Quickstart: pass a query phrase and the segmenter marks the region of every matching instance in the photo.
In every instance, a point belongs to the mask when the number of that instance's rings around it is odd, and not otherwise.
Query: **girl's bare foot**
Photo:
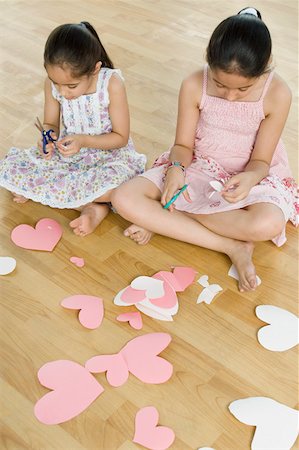
[[[256,278],[256,273],[255,268],[252,261],[252,257],[254,246],[252,242],[236,242],[236,246],[228,255],[235,266],[238,272],[239,278],[239,288],[240,292],[248,291],[252,291],[256,289],[257,285]]]
[[[134,224],[132,224],[124,231],[124,235],[128,237],[133,240],[140,245],[144,245],[148,243],[152,237],[153,233],[141,227]]]
[[[80,217],[70,222],[70,226],[72,227],[75,234],[81,236],[85,236],[93,232],[102,221],[106,217],[109,212],[109,208],[108,205],[104,204],[91,203],[83,207]]]
[[[12,192],[13,196],[13,201],[17,203],[21,203],[20,204],[24,203],[28,201],[28,199],[21,195],[20,195],[13,193]]]

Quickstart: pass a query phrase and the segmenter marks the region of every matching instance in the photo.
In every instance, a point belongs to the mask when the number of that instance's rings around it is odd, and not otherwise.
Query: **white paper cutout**
[[[260,328],[257,335],[259,343],[268,350],[275,351],[284,351],[293,347],[299,343],[299,318],[295,315],[284,309],[271,305],[258,305],[255,310],[257,317],[264,322],[270,324]]]
[[[198,448],[198,450],[215,450],[213,448],[209,447],[200,447],[202,448]]]
[[[163,296],[165,292],[164,289],[164,284],[162,280],[155,279],[151,277],[145,276],[139,276],[132,281],[131,286],[133,288],[139,290],[146,290],[145,295],[146,293],[146,297],[153,298],[151,299],[159,298]]]
[[[209,194],[208,198],[211,198],[216,192],[220,192],[222,191],[224,187],[222,183],[216,180],[213,180],[209,182],[209,183],[214,190]]]
[[[198,282],[201,286],[205,287],[204,288],[197,298],[197,304],[203,302],[207,303],[205,304],[210,304],[216,295],[223,290],[221,286],[217,284],[209,284],[208,279],[208,275],[204,275],[199,278]]]
[[[16,261],[14,258],[10,257],[0,257],[0,275],[6,275],[14,271],[14,270],[16,266]]]
[[[235,265],[232,265],[229,270],[227,275],[237,280],[239,280],[239,276],[236,268]],[[257,274],[256,277],[256,282],[258,287],[261,283],[262,282],[259,276]]]
[[[289,450],[294,444],[297,438],[299,431],[299,415],[298,410],[291,408],[272,399],[267,397],[250,397],[244,399],[236,400],[229,405],[229,410],[239,421],[252,426],[256,426],[256,428],[251,445],[251,450]]]

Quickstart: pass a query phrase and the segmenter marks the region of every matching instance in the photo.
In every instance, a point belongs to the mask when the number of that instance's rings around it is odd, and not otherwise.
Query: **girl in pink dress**
[[[43,152],[41,140],[36,146],[27,149],[11,148],[6,156],[0,163],[0,185],[14,193],[15,202],[23,203],[29,199],[56,208],[78,209],[82,214],[70,223],[75,234],[82,236],[91,233],[108,214],[111,192],[123,182],[143,172],[146,160],[145,156],[137,153],[129,134],[129,114],[125,88],[120,69],[114,69],[113,65],[92,25],[85,21],[79,24],[64,24],[54,29],[47,40],[44,55],[44,63],[47,74],[45,85],[45,99],[43,129],[48,130],[53,129],[52,138],[59,138],[54,144],[50,141]]]
[[[157,159],[151,169],[114,191],[112,201],[119,214],[134,223],[124,233],[140,244],[145,244],[154,232],[227,254],[235,265],[239,275],[239,291],[247,291],[256,289],[256,275],[252,257],[255,241],[273,240],[278,247],[285,242],[285,226],[288,219],[297,226],[298,203],[296,199],[296,184],[291,174],[285,149],[280,137],[287,118],[291,102],[291,94],[287,85],[271,68],[271,36],[258,11],[253,8],[247,8],[220,23],[212,34],[207,50],[207,65],[183,81],[180,91],[176,137],[173,147]],[[162,208],[186,183],[187,188],[167,210]]]

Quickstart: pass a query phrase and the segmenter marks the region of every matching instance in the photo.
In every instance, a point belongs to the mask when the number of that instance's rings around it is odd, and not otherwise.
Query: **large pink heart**
[[[11,238],[14,243],[18,246],[27,249],[35,250],[52,251],[61,238],[63,232],[62,228],[58,222],[52,219],[45,218],[38,221],[35,228],[25,224],[22,224],[14,228],[11,233]]]
[[[152,406],[141,408],[137,413],[135,419],[135,432],[133,442],[137,443],[149,449],[154,450],[165,450],[169,448],[174,441],[175,435],[172,429],[164,426],[157,426],[159,418],[159,414],[156,408]]]
[[[105,355],[95,356],[86,362],[85,367],[92,372],[102,372],[107,371],[107,378],[109,383],[113,386],[120,386],[128,379],[125,375],[125,369],[130,372],[142,381],[146,383],[157,384],[164,383],[171,377],[173,370],[173,365],[161,357],[157,356],[163,350],[167,347],[171,340],[171,335],[164,333],[151,333],[132,339],[117,355]]]
[[[44,364],[38,372],[38,379],[42,385],[53,390],[45,395],[36,403],[34,410],[35,415],[39,421],[45,424],[59,424],[71,419],[79,414],[87,408],[104,390],[104,389],[90,373],[83,367],[79,364],[68,360],[58,360]]]
[[[66,308],[71,309],[80,309],[79,316],[79,320],[81,324],[85,327],[89,329],[93,329],[98,328],[101,324],[103,319],[104,313],[103,300],[95,296],[83,295],[75,295],[66,298],[62,300],[61,305]]]

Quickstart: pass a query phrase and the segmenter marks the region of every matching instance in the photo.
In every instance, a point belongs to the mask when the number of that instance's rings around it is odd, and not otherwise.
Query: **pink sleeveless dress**
[[[192,203],[188,203],[181,194],[175,202],[176,209],[195,214],[209,214],[239,209],[255,203],[271,203],[277,205],[283,212],[286,222],[290,220],[294,225],[298,225],[298,214],[299,208],[296,182],[291,174],[286,151],[281,139],[278,144],[272,159],[269,175],[258,184],[252,188],[246,199],[236,203],[228,203],[217,191],[212,195],[213,189],[208,182],[215,180],[224,182],[234,174],[244,171],[247,164],[249,162],[261,121],[265,118],[263,108],[263,101],[273,77],[273,72],[270,73],[265,83],[260,100],[253,102],[232,101],[207,95],[208,66],[204,66],[203,91],[200,107],[200,116],[196,130],[193,161],[186,171],[186,182]],[[163,188],[164,171],[169,159],[169,151],[162,154],[155,162],[152,168],[140,175],[152,181],[162,192]],[[272,241],[280,247],[286,241],[285,230]]]

